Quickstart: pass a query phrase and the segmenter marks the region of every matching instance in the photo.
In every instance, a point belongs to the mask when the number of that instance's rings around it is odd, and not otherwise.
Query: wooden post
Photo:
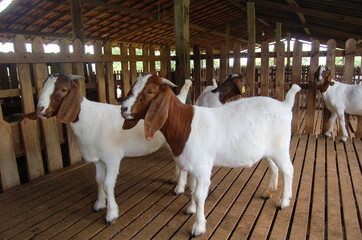
[[[161,52],[160,50],[161,56],[161,75],[160,73],[161,77],[162,77],[166,78],[167,74],[167,62],[165,58],[167,57],[167,51],[166,46],[161,46]]]
[[[80,39],[82,43],[83,41],[84,43],[84,31],[82,14],[81,1],[82,0],[70,0],[71,13],[72,19],[73,35],[73,39]]]
[[[83,52],[83,45],[80,39],[75,39],[73,42],[73,52],[76,54],[82,54]],[[85,76],[84,69],[84,63],[75,63],[74,66],[74,74],[81,76]],[[81,79],[77,80],[77,83],[83,96],[86,96],[86,90],[85,83],[85,79]]]
[[[147,58],[149,54],[148,51],[149,53],[149,47],[148,45],[144,45],[143,48],[143,56],[145,60],[143,62],[143,72],[147,72],[146,73],[150,72],[149,67],[149,60],[148,62]]]
[[[227,68],[228,64],[227,57],[227,52],[226,48],[225,43],[221,45],[220,50],[220,77],[219,82],[222,83],[225,78],[225,77],[227,73]]]
[[[347,84],[352,84],[352,81],[354,73],[354,59],[356,48],[356,40],[351,38],[346,41],[345,50],[345,65],[343,69],[344,70],[343,75],[343,82]],[[349,121],[349,114],[345,114],[345,125],[346,129],[348,129]],[[342,134],[342,132],[340,129],[339,133]],[[361,125],[360,128],[362,127]]]
[[[240,59],[241,57],[240,49],[241,49],[240,43],[236,42],[234,44],[233,53],[234,57],[233,68],[233,73],[241,73]]]
[[[24,119],[20,124],[27,163],[27,167],[29,179],[31,180],[45,174],[44,173],[44,170],[41,151],[40,144],[40,140],[38,122],[34,120]],[[33,98],[30,70],[29,64],[18,64],[18,69],[20,88],[23,111],[24,114],[34,112],[35,110]],[[25,42],[25,37],[22,35],[16,35],[14,39],[14,48],[16,53],[26,53]]]
[[[294,44],[293,53],[293,58],[292,67],[293,65],[292,72],[292,83],[300,85],[301,81],[301,77],[302,57],[302,43],[297,40],[296,40]],[[300,93],[299,91],[295,97],[295,101],[293,109],[292,132],[296,132],[298,131],[299,123],[299,113],[300,105],[299,101],[300,97]]]
[[[213,83],[214,68],[213,61],[214,61],[213,54],[213,48],[212,46],[208,46],[206,49],[206,85],[212,85]]]
[[[107,87],[108,85],[107,89],[108,103],[113,104],[117,104],[115,93],[115,87],[113,73],[113,62],[111,61],[105,63],[106,67],[106,71]],[[112,50],[111,43],[112,42],[108,41],[105,43],[105,47],[104,52],[106,56],[112,56]]]
[[[327,66],[330,70],[332,75],[333,80],[335,77],[335,65],[336,45],[336,41],[332,39],[330,39],[327,43]],[[328,107],[324,106],[323,111],[323,120],[322,133],[326,133],[329,128],[329,126],[328,121],[331,115],[331,112],[326,108]]]
[[[247,2],[247,14],[248,36],[248,45],[247,66],[247,77],[246,75],[248,86],[249,84],[249,91],[247,96],[254,96],[255,94],[255,44],[256,40],[255,19],[255,6],[253,2]]]
[[[79,148],[77,144],[76,138],[70,126],[70,124],[66,124],[67,136],[67,140],[69,156],[70,163],[73,164],[81,161],[82,157]],[[60,46],[61,52],[62,53],[66,55],[69,54],[69,41],[65,39],[63,39]],[[63,63],[63,67],[64,73],[65,74],[67,75],[72,74],[72,67],[71,63]]]
[[[268,42],[264,42],[261,46],[261,95],[264,96],[269,96],[269,44]]]
[[[201,92],[200,86],[201,76],[201,71],[200,54],[200,50],[199,45],[194,45],[193,49],[194,59],[194,87],[195,93],[194,97],[195,103]]]
[[[122,95],[123,99],[126,97],[131,88],[129,76],[128,65],[128,61],[121,61],[122,73],[122,80],[123,78],[122,85],[123,83],[122,90]],[[123,56],[127,56],[127,46],[124,42],[121,47],[121,55]]]
[[[3,117],[1,105],[0,103],[0,132],[1,136],[0,147],[0,167],[1,187],[3,191],[7,190],[15,186],[20,184],[20,180],[17,165],[16,157],[13,142],[13,136],[10,124],[3,120]]]
[[[132,44],[131,46],[130,44],[129,51],[130,59],[133,59],[130,62],[131,79],[131,85],[132,85],[136,82],[137,78],[137,69],[135,57],[136,57],[136,53],[134,44]]]
[[[312,133],[314,132],[315,120],[315,115],[316,107],[315,109],[316,102],[315,104],[316,98],[316,88],[314,84],[309,87],[308,92],[307,108],[306,117],[306,130],[305,128],[306,133]],[[318,67],[319,55],[320,55],[319,51],[319,47],[320,43],[318,40],[314,40],[313,42],[312,40],[312,45],[311,56],[309,73],[308,74],[309,80],[311,80],[314,78],[314,74],[316,71]]]
[[[97,61],[96,62],[96,81],[98,97],[98,101],[104,103],[108,102],[107,101],[106,91],[106,87],[104,63],[98,60],[100,60],[102,56],[102,42],[100,41],[96,41],[94,49],[94,56]]]
[[[57,122],[55,117],[48,119],[41,119],[41,124],[43,131],[43,137],[44,139],[47,165],[49,172],[52,172],[63,167],[62,155],[60,145],[60,140],[59,138]],[[48,75],[47,66],[43,63],[37,63],[33,65],[34,69],[34,74],[37,96],[39,100],[39,96],[40,97],[44,81],[47,79]],[[32,52],[37,53],[44,53],[43,45],[43,41],[40,37],[36,37],[33,41],[32,48],[33,46]]]
[[[189,10],[190,0],[174,0],[174,30],[176,50],[176,71],[175,78],[176,76],[175,82],[178,87],[177,92],[179,92],[184,83],[184,80],[190,78],[190,58],[189,35]]]
[[[149,55],[150,57],[154,57],[155,55],[155,46],[150,46],[149,51]],[[150,62],[150,72],[155,73],[155,62],[156,61],[152,60]]]
[[[226,25],[226,36],[225,43],[226,59],[226,74],[230,73],[229,72],[230,65],[229,64],[229,60],[230,44],[230,25],[228,22]]]
[[[285,53],[285,46],[283,42],[278,42],[276,45],[276,74],[275,79],[276,77],[275,84],[275,98],[281,101],[284,100],[284,93],[285,65],[284,59]]]

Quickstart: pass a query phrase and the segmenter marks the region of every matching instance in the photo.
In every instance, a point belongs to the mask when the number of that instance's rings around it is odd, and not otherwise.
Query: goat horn
[[[76,80],[81,79],[85,79],[85,77],[78,75],[67,75],[65,76],[69,77],[69,79],[73,81]]]
[[[177,85],[176,85],[169,80],[164,78],[162,78],[163,82],[163,84],[169,85],[169,86],[173,87],[177,87]]]

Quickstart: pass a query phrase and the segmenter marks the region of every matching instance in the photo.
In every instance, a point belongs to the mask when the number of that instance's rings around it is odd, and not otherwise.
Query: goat
[[[207,86],[202,92],[197,99],[195,106],[214,107],[218,107],[223,105],[231,98],[238,95],[242,95],[245,91],[245,82],[243,78],[242,74],[237,74],[231,73],[227,75],[227,79],[225,80],[218,87],[215,79],[213,79],[213,85]],[[180,169],[176,164],[176,176],[179,176],[178,182],[174,192],[175,195],[180,195],[178,194],[184,193],[187,180],[187,172]]]
[[[43,89],[37,105],[37,115],[41,118],[48,118],[55,116],[58,121],[65,123],[69,123],[76,137],[79,148],[82,156],[85,161],[94,163],[96,167],[96,179],[98,187],[98,197],[93,210],[98,211],[107,207],[106,222],[110,223],[114,222],[118,217],[118,206],[115,200],[114,193],[114,188],[121,160],[125,157],[133,157],[145,155],[155,152],[166,143],[164,137],[159,131],[151,142],[144,139],[143,123],[137,124],[138,121],[124,120],[120,115],[120,105],[114,105],[90,101],[80,94],[78,86],[72,81],[83,77],[72,75],[68,76],[62,75],[50,75],[44,83]],[[187,82],[181,92],[182,101],[184,102],[191,83]],[[122,130],[122,126],[126,126],[133,127],[131,132]],[[172,86],[176,86],[166,79],[165,82]]]
[[[317,78],[320,83],[316,86],[321,91],[323,99],[327,108],[332,114],[328,121],[328,130],[323,134],[328,137],[332,134],[335,121],[338,115],[342,131],[342,137],[341,139],[344,143],[347,139],[348,133],[346,129],[345,122],[344,113],[355,115],[362,115],[362,85],[353,85],[341,83],[332,79],[331,71],[326,67],[319,67],[315,74],[315,78]]]
[[[268,184],[263,196],[267,198],[276,190],[278,182],[278,171],[275,165],[282,171],[284,180],[284,189],[279,204],[280,209],[289,206],[292,193],[293,165],[290,160],[289,149],[291,133],[292,107],[294,103],[295,94],[301,89],[298,85],[293,85],[287,94],[283,102],[267,97],[257,97],[240,99],[216,108],[209,108],[187,105],[180,102],[169,88],[163,84],[162,79],[154,75],[147,75],[138,79],[122,105],[121,113],[124,118],[131,121],[137,121],[144,118],[145,138],[152,141],[155,133],[159,130],[163,133],[172,151],[175,160],[180,167],[190,173],[196,181],[195,185],[191,186],[192,196],[191,203],[186,212],[190,214],[196,213],[195,221],[193,225],[192,236],[198,236],[206,232],[206,220],[204,214],[204,205],[209,189],[212,166],[239,167],[251,167],[265,156],[271,164],[271,172]],[[130,129],[129,126],[124,125],[122,129]]]

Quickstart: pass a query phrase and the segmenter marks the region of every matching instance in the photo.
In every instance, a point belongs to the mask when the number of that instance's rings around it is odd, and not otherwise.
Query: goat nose
[[[128,109],[128,107],[122,106],[121,109],[122,114],[123,113],[127,111]]]

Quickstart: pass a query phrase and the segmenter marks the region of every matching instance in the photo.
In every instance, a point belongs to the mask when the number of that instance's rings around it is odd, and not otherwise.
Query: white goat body
[[[319,69],[320,73],[319,78],[322,82],[320,86],[322,94],[323,99],[328,110],[332,113],[330,118],[328,122],[329,128],[324,134],[330,137],[333,131],[334,123],[338,115],[341,126],[342,132],[342,141],[346,141],[348,136],[345,122],[344,113],[355,115],[362,115],[362,85],[354,85],[341,83],[332,79],[331,78],[331,74],[329,68]],[[323,89],[323,85],[325,86]]]

